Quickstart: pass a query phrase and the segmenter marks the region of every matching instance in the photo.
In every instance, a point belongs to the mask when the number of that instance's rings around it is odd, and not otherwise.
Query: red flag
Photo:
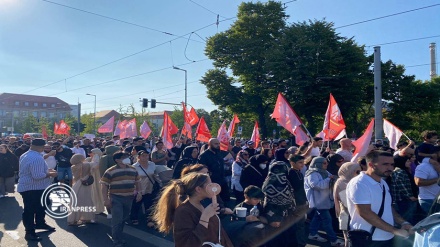
[[[125,128],[128,122],[126,121],[128,120],[124,120],[120,122],[119,121],[116,127],[115,134],[118,130],[119,131],[118,134],[119,135],[121,139],[123,139],[127,137],[126,134],[126,128]]]
[[[46,128],[47,127],[43,125],[42,128],[42,132],[43,138],[47,140],[48,136]]]
[[[385,135],[389,140],[389,146],[394,149],[397,150],[397,144],[403,134],[403,132],[398,128],[390,122],[385,119],[384,118],[383,128]]]
[[[240,120],[239,120],[237,115],[235,113],[232,120],[233,121],[231,121],[228,129],[228,133],[230,136],[231,137],[232,137],[234,133],[235,127],[236,124],[240,123]]]
[[[58,134],[62,134],[69,135],[70,127],[67,123],[64,122],[64,120],[61,120],[58,128]]]
[[[125,136],[124,138],[128,137],[128,138],[132,137],[136,137],[138,136],[136,124],[136,119],[134,118],[127,122],[127,124],[125,126]]]
[[[98,133],[111,133],[113,132],[114,122],[114,116],[112,116],[107,122],[98,128]]]
[[[119,126],[120,122],[118,119],[118,122],[116,124],[113,135],[117,136],[120,135],[121,130]]]
[[[152,131],[149,126],[147,122],[145,120],[142,125],[140,127],[140,133],[142,137],[146,139],[150,135]]]
[[[203,115],[200,119],[198,126],[196,130],[196,140],[198,140],[204,142],[208,142],[210,138],[212,138],[211,134],[205,121]]]
[[[373,131],[374,125],[374,117],[370,122],[367,128],[364,133],[360,138],[353,142],[352,143],[356,148],[353,154],[352,162],[357,160],[358,157],[366,155],[366,153],[370,144],[371,139]]]
[[[296,127],[296,128],[294,132],[296,144],[301,146],[306,142],[310,140],[309,136],[307,135],[301,127],[301,126]]]
[[[184,125],[181,132],[183,136],[184,135],[188,137],[188,138],[192,139],[192,130],[191,126],[188,122],[184,122]]]
[[[326,135],[325,134],[324,130],[321,131],[321,132],[316,135],[316,137],[319,137],[323,139],[323,141],[330,141],[330,139],[327,139]]]
[[[54,134],[59,134],[59,126],[55,121],[54,126]]]
[[[272,112],[271,117],[275,119],[278,123],[291,133],[294,134],[295,128],[300,125],[302,124],[302,122],[281,93],[279,93],[278,96],[273,113]]]
[[[174,135],[175,134],[179,131],[178,130],[176,126],[172,123],[171,119],[167,113],[165,111],[164,114],[164,121],[161,134],[163,143],[164,143],[165,148],[170,149],[173,147],[172,136],[174,131],[175,131]],[[174,130],[174,128],[177,129],[177,131]]]
[[[258,147],[260,140],[259,126],[257,121],[256,120],[254,127],[251,138],[252,139],[249,139],[255,143],[255,147]]]
[[[336,102],[332,94],[330,94],[330,99],[326,113],[325,117],[324,122],[323,130],[327,139],[334,139],[338,136],[341,131],[345,129],[345,123],[342,117],[342,115],[337,103]]]
[[[190,108],[192,109],[189,111],[187,111],[187,109],[184,103],[185,102],[182,102],[184,117],[184,122],[186,122],[190,124],[191,127],[199,122],[199,118],[196,113],[194,108]]]
[[[218,131],[218,135],[217,138],[219,139],[220,143],[220,148],[221,150],[226,151],[228,150],[229,142],[230,137],[226,129],[226,120],[225,120],[220,127]]]

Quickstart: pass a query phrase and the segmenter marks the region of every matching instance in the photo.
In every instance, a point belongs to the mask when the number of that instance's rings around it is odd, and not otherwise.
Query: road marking
[[[15,240],[18,240],[20,238],[18,232],[19,231],[5,231],[5,233]]]

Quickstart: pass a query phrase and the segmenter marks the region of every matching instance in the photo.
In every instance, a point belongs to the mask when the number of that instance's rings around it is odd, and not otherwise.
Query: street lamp
[[[85,95],[94,96],[94,124],[93,122],[94,129],[94,133],[96,136],[96,95],[87,93],[87,94]]]
[[[173,69],[178,70],[184,71],[185,73],[185,106],[187,106],[187,70],[185,70],[175,66],[173,66]]]

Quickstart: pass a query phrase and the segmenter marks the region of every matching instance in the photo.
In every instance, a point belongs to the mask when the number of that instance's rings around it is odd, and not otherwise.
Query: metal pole
[[[185,106],[187,106],[187,70],[179,68],[180,67],[173,66],[173,69],[180,70],[185,72]]]
[[[78,130],[77,133],[79,136],[80,134],[80,130],[81,114],[81,105],[78,101],[78,113],[77,118],[78,116],[77,129]]]
[[[95,99],[94,104],[94,134],[96,137],[96,95],[94,95]]]
[[[381,59],[380,46],[376,46],[375,48],[374,46],[374,95],[375,117],[375,140],[382,140],[383,127],[382,110],[382,95],[381,72]]]

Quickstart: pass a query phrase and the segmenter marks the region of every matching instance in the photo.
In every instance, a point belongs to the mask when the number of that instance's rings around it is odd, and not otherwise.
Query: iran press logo
[[[77,207],[77,196],[71,187],[65,184],[59,182],[49,186],[45,189],[41,198],[41,203],[45,208],[46,214],[53,218],[58,219],[66,218],[73,212],[96,212],[96,207],[92,206],[85,206]]]

